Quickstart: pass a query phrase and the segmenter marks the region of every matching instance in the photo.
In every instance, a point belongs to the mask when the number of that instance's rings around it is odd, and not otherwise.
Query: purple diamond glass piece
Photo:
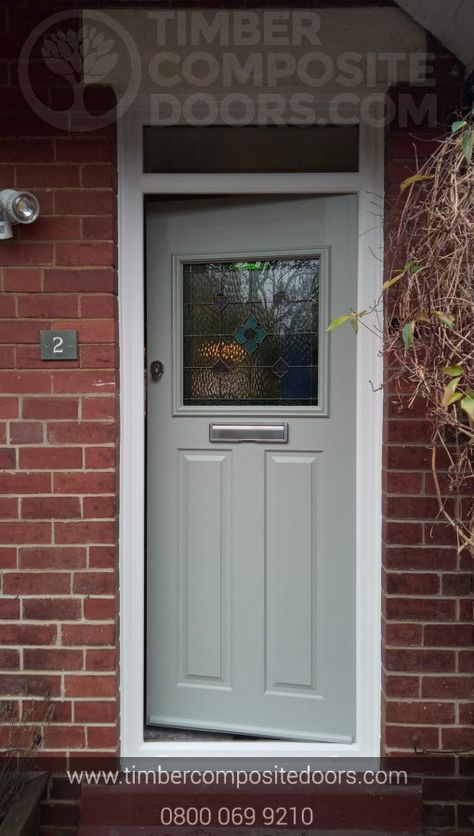
[[[222,359],[218,359],[212,368],[213,372],[218,375],[224,375],[230,373],[230,368]]]
[[[287,363],[280,357],[275,363],[272,367],[273,373],[280,378],[287,374],[289,367]]]
[[[228,299],[221,293],[219,293],[213,298],[212,303],[213,307],[219,311],[223,311],[228,304]]]

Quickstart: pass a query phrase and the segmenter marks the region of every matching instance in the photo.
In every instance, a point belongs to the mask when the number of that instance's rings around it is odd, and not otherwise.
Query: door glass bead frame
[[[312,415],[324,417],[328,415],[329,367],[328,363],[329,285],[330,247],[317,247],[310,250],[285,250],[258,252],[198,253],[172,254],[173,286],[173,415],[210,415]],[[231,267],[235,269],[237,281],[240,272],[255,275],[276,262],[300,262],[312,269],[317,261],[319,268],[318,333],[311,327],[310,316],[303,308],[310,301],[290,299],[285,286],[277,287],[272,295],[272,309],[284,318],[286,311],[300,303],[302,317],[308,319],[305,338],[316,362],[305,360],[306,366],[295,368],[281,350],[282,340],[277,347],[268,311],[259,302],[258,294],[244,301],[228,290],[221,280],[219,265],[227,275],[227,284],[232,284]],[[266,380],[267,391],[276,396],[272,399],[253,397],[248,399],[220,398],[189,402],[189,378],[196,355],[203,358],[202,363],[202,387],[207,387],[209,380],[218,381],[224,392],[231,382],[231,375],[254,374],[251,369],[261,361],[265,368],[259,372],[260,381]],[[203,295],[202,310],[196,312],[203,322],[198,329],[188,320],[193,315],[192,302],[198,300],[200,291]],[[305,390],[311,385],[312,397],[306,401],[290,396],[298,385],[298,375]],[[191,272],[197,280],[193,301],[190,296],[191,283],[184,278]],[[276,401],[277,393],[286,391],[289,397]],[[199,268],[203,268],[203,283],[199,286]],[[285,336],[286,346],[294,336],[288,332]],[[267,359],[259,357],[260,349]]]

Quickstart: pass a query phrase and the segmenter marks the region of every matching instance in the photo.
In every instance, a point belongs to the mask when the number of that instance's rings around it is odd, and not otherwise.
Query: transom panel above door
[[[349,329],[330,345],[326,328],[332,316],[356,306],[357,200],[354,196],[322,197],[260,197],[168,199],[147,204],[147,357],[161,362],[164,376],[148,385],[147,569],[147,719],[150,724],[254,736],[349,743],[355,736],[355,421],[356,343]],[[286,442],[211,441],[210,424],[285,424]]]

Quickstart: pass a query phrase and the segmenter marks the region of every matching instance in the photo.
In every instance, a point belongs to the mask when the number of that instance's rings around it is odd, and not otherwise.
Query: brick
[[[429,545],[456,545],[456,537],[454,529],[449,524],[439,523],[431,523],[424,523],[424,542]]]
[[[48,625],[3,624],[0,633],[0,644],[9,645],[45,645],[54,644],[56,637],[56,628]]]
[[[405,444],[415,443],[424,444],[430,443],[430,428],[427,422],[414,419],[405,421],[391,419],[386,422],[385,432],[385,436],[387,443],[394,444],[400,443]]]
[[[14,397],[0,397],[0,418],[5,419],[18,417],[18,399]]]
[[[74,702],[74,720],[78,723],[82,722],[93,723],[111,723],[117,720],[117,704],[113,701],[90,701],[83,700]]]
[[[13,449],[4,448],[0,448],[0,468],[8,469],[12,469],[16,467],[16,451]]]
[[[115,496],[107,497],[93,496],[95,497],[84,497],[83,504],[83,519],[114,518],[116,513],[116,500]]]
[[[106,573],[102,572],[76,572],[73,578],[73,590],[74,594],[85,594],[90,595],[112,594],[115,590],[115,581],[114,574],[110,572]]]
[[[72,703],[68,701],[53,698],[48,704],[42,701],[34,700],[23,700],[22,705],[22,720],[30,722],[44,722],[48,715],[48,709],[51,708],[52,712],[51,723],[59,723],[70,722],[72,719]]]
[[[118,353],[115,345],[101,344],[97,345],[83,345],[81,352],[81,367],[90,369],[101,368],[105,369],[118,368]]]
[[[114,271],[109,268],[99,269],[67,270],[61,269],[49,269],[45,270],[45,291],[50,292],[94,293],[113,293],[116,289],[116,280]]]
[[[0,619],[5,620],[18,620],[20,613],[20,603],[18,599],[2,597],[0,600]]]
[[[70,189],[55,193],[55,213],[60,214],[87,215],[106,215],[112,213],[115,207],[115,198],[111,189],[95,189],[91,190],[85,189]]]
[[[12,649],[0,649],[0,670],[6,670],[19,669],[20,663],[20,655],[18,650]]]
[[[3,583],[4,591],[6,594],[31,595],[54,594],[52,595],[67,594],[70,592],[71,580],[70,574],[66,573],[40,572],[20,572],[16,573],[5,573]]]
[[[51,546],[47,547],[27,548],[19,548],[19,564],[22,569],[78,569],[86,567],[87,556],[87,552],[86,548],[76,547],[66,547]]]
[[[3,393],[24,393],[29,395],[35,393],[47,393],[51,392],[51,376],[49,372],[13,371],[0,371],[0,388]],[[35,339],[39,341],[39,329],[37,329]]]
[[[434,647],[471,647],[474,642],[474,627],[468,624],[464,625],[457,624],[455,625],[426,625],[424,631],[424,645]]]
[[[432,749],[436,749],[439,744],[439,733],[437,728],[414,726],[395,726],[387,725],[385,732],[385,743],[387,747],[392,748],[409,750],[413,752],[415,748]]]
[[[0,688],[1,692],[5,697],[10,696],[39,696],[43,697],[59,695],[61,682],[59,676],[40,675],[36,676],[29,673],[26,677],[24,674],[2,674],[0,677]]]
[[[32,226],[19,228],[19,237],[31,240],[48,240],[52,241],[63,240],[79,240],[81,237],[81,226],[79,217],[69,217],[60,215],[50,216],[41,215],[37,222]]]
[[[444,777],[440,778],[424,778],[423,783],[423,798],[427,801],[438,801],[442,799],[446,802],[463,800],[470,801],[474,796],[474,780],[457,778],[451,779]]]
[[[409,702],[403,701],[401,702],[388,702],[386,706],[386,721],[390,723],[415,724],[427,725],[451,723],[455,723],[455,708],[454,703],[438,702]]]
[[[80,371],[75,371],[73,375],[69,373],[54,372],[52,376],[53,384],[53,389],[55,393],[69,393],[74,394],[92,392],[99,394],[104,394],[115,391],[115,376],[113,372],[99,371],[95,372],[85,371]],[[0,375],[0,384],[1,382],[1,373]]]
[[[59,266],[113,266],[115,263],[115,251],[113,243],[103,242],[88,242],[79,243],[57,243],[55,247],[55,263]]]
[[[117,310],[116,309],[117,300],[115,295],[110,294],[99,294],[85,295],[80,297],[81,315],[85,318],[111,318],[116,317]]]
[[[474,728],[463,727],[465,728],[443,728],[441,731],[442,749],[474,749]]]
[[[2,138],[0,141],[0,158],[4,161],[17,163],[28,162],[40,162],[43,166],[47,163],[53,162],[54,156],[54,146],[52,140],[35,138],[34,143],[29,139],[14,139]]]
[[[421,492],[423,481],[423,474],[414,472],[400,472],[394,471],[386,473],[387,483],[387,491],[391,494],[400,494],[404,495],[409,494],[418,494]]]
[[[418,676],[401,676],[388,675],[385,679],[385,690],[387,697],[413,698],[419,696],[420,684],[420,680]]]
[[[422,625],[409,623],[398,623],[396,624],[388,624],[386,630],[386,644],[389,646],[399,647],[406,646],[422,646],[423,629]]]
[[[57,322],[57,328],[67,329],[72,328],[76,328],[78,332],[78,339],[81,345],[88,343],[113,343],[116,335],[116,323],[112,318],[105,319],[81,319],[76,322],[65,320],[61,320]]]
[[[101,750],[108,749],[115,749],[118,744],[118,733],[116,727],[91,727],[87,729],[87,734],[88,748]]]
[[[68,726],[47,726],[44,730],[44,747],[51,750],[58,749],[81,749],[85,747],[85,733],[83,728],[76,726],[66,725]]]
[[[406,572],[404,573],[389,573],[387,576],[386,589],[388,594],[401,595],[437,595],[440,591],[440,580],[438,576],[432,573],[430,574],[412,573]]]
[[[43,187],[52,188],[61,188],[74,187],[79,185],[79,167],[71,165],[62,165],[55,163],[47,165],[41,164],[16,165],[17,177],[17,187],[22,188],[34,189]]]
[[[117,667],[117,655],[115,650],[107,650],[102,649],[98,650],[86,650],[86,660],[85,669],[91,671],[114,671]]]
[[[417,673],[424,672],[440,673],[445,672],[454,672],[455,668],[455,656],[454,652],[443,650],[436,651],[432,650],[422,650],[402,649],[404,650],[387,649],[385,653],[385,658],[387,670],[394,671],[402,673],[409,672]],[[428,695],[423,693],[423,697]]]
[[[15,355],[16,349],[12,346],[0,346],[0,368],[9,369],[13,369],[16,365]]]
[[[34,620],[51,622],[54,621],[77,620],[81,618],[82,614],[82,610],[81,601],[77,599],[60,599],[56,598],[48,600],[40,599],[23,599],[23,618],[26,620]]]
[[[65,685],[65,695],[68,697],[109,697],[114,696],[117,692],[118,685],[116,676],[112,675],[87,675],[67,675],[64,677]]]
[[[52,529],[50,522],[28,522],[21,521],[17,522],[4,522],[0,523],[0,541],[6,544],[38,544],[51,542]]]
[[[48,265],[53,263],[53,245],[50,243],[43,243],[26,241],[22,241],[19,247],[17,239],[11,239],[2,243],[2,262],[4,266],[9,266]]]
[[[15,444],[28,444],[43,443],[43,426],[41,423],[33,422],[12,422],[10,425],[10,443]]]
[[[398,470],[426,470],[430,468],[431,464],[431,454],[429,449],[415,446],[399,446],[391,445],[385,453],[386,459],[386,465],[389,469]]]
[[[84,618],[96,621],[113,620],[117,615],[117,608],[115,599],[111,598],[86,598],[84,601]]]
[[[27,318],[51,318],[78,317],[78,301],[77,297],[72,295],[46,294],[37,295],[33,294],[28,296],[19,297],[19,316]]]
[[[76,444],[86,444],[109,443],[114,441],[116,434],[116,430],[114,425],[109,423],[89,422],[61,422],[57,421],[48,424],[48,428],[47,433],[50,444],[67,444],[71,443]]]
[[[78,415],[79,400],[77,398],[67,397],[46,398],[39,397],[35,398],[23,398],[22,412],[23,418],[37,418],[46,419],[50,418],[63,419],[76,419]]]
[[[433,621],[447,622],[455,620],[455,601],[448,599],[401,598],[388,598],[386,603],[387,611],[387,618],[396,620]]]
[[[474,589],[474,574],[471,572],[469,573],[444,574],[442,578],[442,590],[444,595],[463,596],[472,596]]]
[[[38,497],[22,499],[22,517],[33,519],[68,519],[81,517],[81,508],[79,498],[74,496],[66,497],[50,496],[52,497]]]
[[[392,522],[388,522],[385,527],[385,540],[392,545],[418,545],[423,542],[423,527],[420,523]]]
[[[83,471],[69,474],[59,472],[54,474],[54,492],[59,493],[101,494],[110,494],[114,492],[116,479],[114,473],[99,471]]]
[[[468,673],[466,672],[474,673],[474,651],[463,651],[459,653],[459,671],[462,673]]]
[[[81,178],[81,186],[86,187],[113,189],[116,187],[117,174],[115,168],[111,165],[85,165],[82,167]]]
[[[0,519],[18,519],[18,499],[5,497],[0,497]]]
[[[460,725],[474,726],[474,703],[469,704],[459,704],[459,721]]]
[[[417,519],[415,520],[426,519],[431,520],[435,518],[438,512],[438,503],[435,499],[420,497],[395,497],[389,496],[386,501],[386,513],[388,517],[399,519]]]
[[[69,646],[77,646],[84,647],[113,645],[115,640],[115,630],[114,625],[87,624],[64,625],[62,629],[62,634],[63,644]]]
[[[45,447],[43,448],[25,448],[20,450],[20,466],[25,469],[67,469],[82,468],[82,448],[53,448]]]
[[[108,162],[112,160],[114,155],[114,149],[110,140],[106,139],[88,139],[84,138],[76,139],[72,139],[68,137],[67,139],[59,139],[55,141],[56,151],[56,159],[60,162],[92,162],[96,163],[103,162]]]
[[[30,473],[26,472],[0,473],[0,492],[7,494],[28,494],[47,493],[51,491],[52,479],[51,473],[35,472]]]
[[[113,522],[105,522],[84,521],[80,522],[55,522],[55,534],[56,542],[60,544],[64,543],[79,544],[90,543],[103,544],[109,544],[115,542],[116,536],[115,526]]]
[[[412,547],[392,547],[391,545],[384,551],[384,563],[386,567],[395,570],[427,570],[444,571],[456,568],[457,556],[456,551],[450,548]]]
[[[7,569],[16,568],[17,562],[17,555],[16,548],[6,548],[0,547],[0,569]]]
[[[114,397],[84,397],[82,401],[82,416],[84,420],[91,420],[112,419],[115,417],[117,410],[117,405]]]
[[[23,369],[45,369],[45,362],[41,360],[39,340],[36,345],[18,345],[16,350],[17,360],[17,366]],[[49,360],[46,367],[50,370],[60,368],[60,370],[77,368],[79,365],[79,360],[68,360],[64,361],[56,360]]]
[[[468,699],[474,697],[474,678],[466,676],[446,676],[441,677],[422,677],[422,697],[428,698],[459,699]]]
[[[82,221],[82,236],[84,240],[107,240],[111,241],[115,240],[115,223],[114,218],[109,215],[107,216],[84,217]]]
[[[10,317],[14,318],[16,315],[16,301],[14,297],[6,295],[2,295],[0,298],[0,317],[5,319]]]
[[[115,448],[89,448],[85,450],[85,468],[95,468],[99,469],[106,468],[112,468],[116,466],[117,460],[117,453]]]
[[[116,548],[112,546],[90,546],[89,551],[89,568],[113,568],[118,564]]]
[[[51,649],[38,649],[25,649],[23,666],[25,670],[40,670],[47,671],[52,670],[56,671],[79,670],[83,668],[83,651],[77,650],[59,648]]]

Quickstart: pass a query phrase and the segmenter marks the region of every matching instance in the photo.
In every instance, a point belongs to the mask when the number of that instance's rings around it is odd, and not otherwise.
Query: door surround
[[[118,235],[120,367],[120,630],[121,754],[122,758],[235,757],[282,757],[376,756],[380,753],[381,665],[381,508],[382,392],[372,392],[371,381],[376,385],[382,380],[382,365],[377,338],[364,328],[357,335],[357,524],[356,547],[357,608],[356,739],[352,744],[259,741],[239,742],[165,742],[144,740],[145,612],[144,555],[145,454],[143,347],[144,343],[144,194],[357,194],[359,198],[358,309],[364,308],[380,295],[383,271],[382,250],[383,245],[384,131],[360,124],[359,165],[358,173],[170,175],[142,173],[142,126],[150,122],[147,102],[139,99],[118,124],[119,227]]]

